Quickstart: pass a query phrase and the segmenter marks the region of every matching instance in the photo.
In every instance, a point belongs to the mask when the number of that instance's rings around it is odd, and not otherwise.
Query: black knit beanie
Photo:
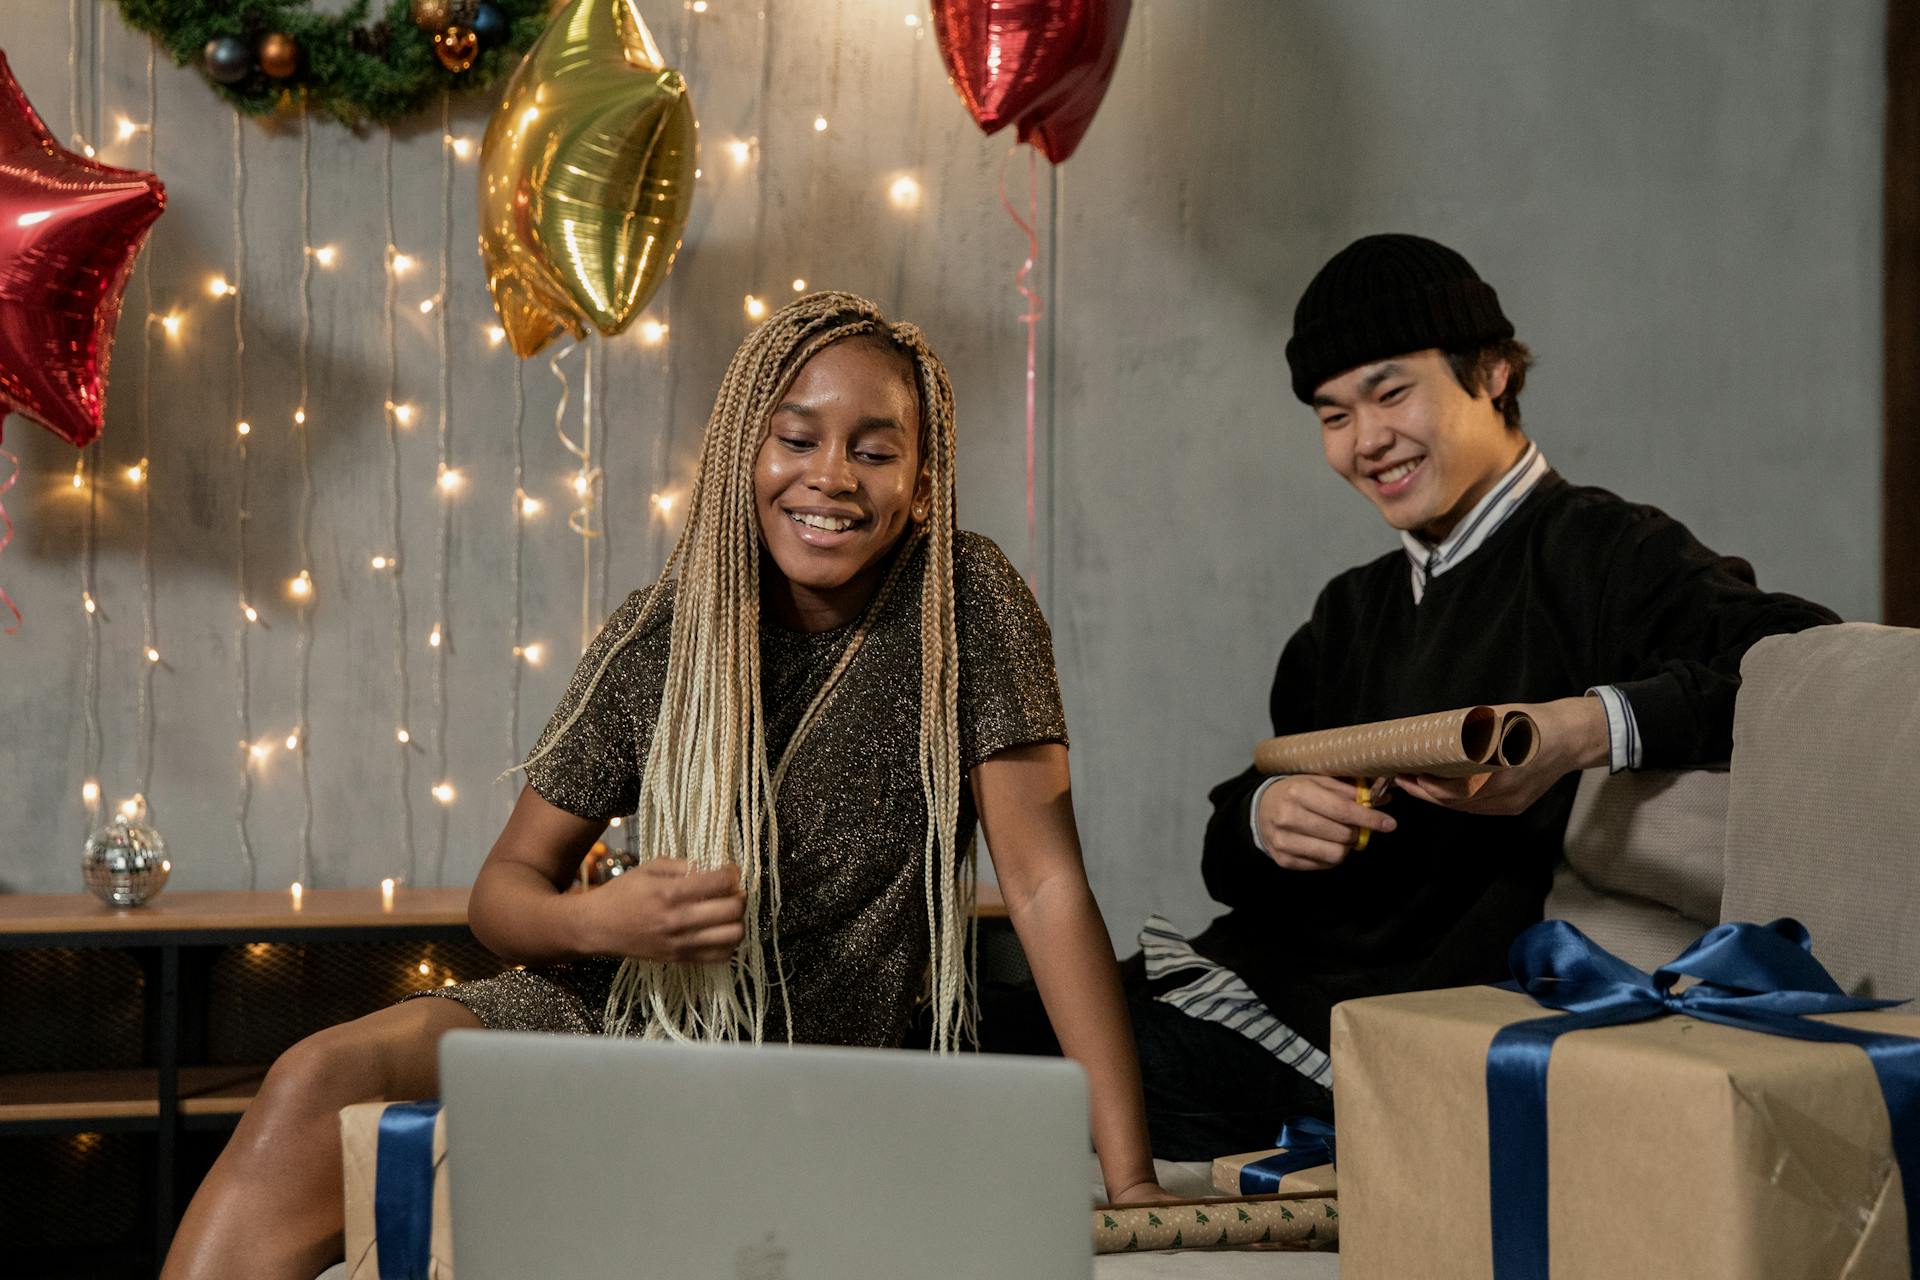
[[[1285,348],[1296,396],[1307,404],[1320,384],[1354,367],[1400,354],[1432,348],[1467,349],[1514,336],[1514,328],[1502,311],[1495,290],[1483,281],[1462,255],[1432,240],[1407,234],[1382,234],[1361,238],[1334,256],[1309,283],[1295,310],[1293,335]]]

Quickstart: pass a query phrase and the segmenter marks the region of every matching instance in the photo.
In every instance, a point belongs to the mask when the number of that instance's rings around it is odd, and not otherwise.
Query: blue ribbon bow
[[[1920,1039],[1861,1031],[1806,1019],[1806,1015],[1880,1009],[1906,1001],[1847,997],[1812,954],[1806,927],[1787,917],[1765,926],[1737,922],[1714,927],[1653,975],[1618,960],[1565,921],[1549,919],[1518,936],[1508,954],[1516,988],[1563,1014],[1508,1025],[1494,1036],[1487,1061],[1493,1256],[1495,1280],[1548,1276],[1547,1070],[1553,1042],[1568,1031],[1643,1021],[1674,1013],[1766,1034],[1858,1046],[1866,1052],[1878,1079],[1890,1120],[1895,1158],[1900,1168],[1909,1230],[1910,1270],[1920,1278]],[[1671,989],[1682,975],[1698,980],[1682,992]]]
[[[437,1101],[392,1104],[381,1112],[377,1134],[374,1203],[379,1280],[428,1280],[429,1271],[434,1171],[433,1142],[435,1123],[442,1105]]]
[[[1268,1194],[1278,1192],[1281,1180],[1290,1173],[1335,1162],[1333,1125],[1309,1116],[1302,1116],[1284,1123],[1275,1143],[1282,1152],[1244,1166],[1240,1174],[1239,1189],[1244,1194]]]

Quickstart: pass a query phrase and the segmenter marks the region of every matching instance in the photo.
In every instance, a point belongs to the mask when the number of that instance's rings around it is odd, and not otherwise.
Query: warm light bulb
[[[744,300],[744,306],[745,312],[749,319],[757,321],[763,319],[767,313],[767,305],[764,300],[754,295],[748,294]]]
[[[623,819],[617,816],[610,819],[609,826],[616,829],[623,825]]]
[[[455,800],[455,789],[448,783],[442,782],[433,787],[432,792],[435,799],[444,805],[449,805]]]
[[[71,478],[72,487],[77,490],[84,487],[84,467],[81,461],[76,460],[74,471]]]
[[[520,498],[520,513],[525,518],[537,517],[543,509],[543,504],[539,499],[523,494]]]
[[[403,727],[396,730],[396,741],[403,745],[410,743],[410,732]]]
[[[129,466],[126,470],[125,474],[129,483],[137,485],[142,483],[146,477],[148,462],[143,458],[139,463]]]
[[[244,437],[250,435],[252,429],[249,421],[241,420],[236,425],[236,431],[239,436]]]
[[[88,779],[83,784],[82,791],[83,801],[89,805],[97,803],[100,797],[100,788],[98,782],[92,779]]]
[[[161,656],[158,650],[152,647],[148,647],[145,651],[145,657],[150,664],[157,664],[161,661]]]
[[[430,974],[431,968],[430,963],[424,960],[418,964],[417,969],[422,976]]]
[[[383,555],[377,555],[372,557],[370,562],[371,566],[374,570],[384,570],[389,566],[390,562],[389,558]]]
[[[243,615],[250,624],[258,621],[258,612],[250,605],[243,603],[242,608]]]
[[[117,141],[125,142],[137,133],[140,127],[124,115],[116,117],[116,125]]]
[[[473,151],[473,144],[471,139],[466,137],[449,135],[446,140],[456,157],[461,160],[469,159]]]
[[[506,337],[506,332],[503,327],[496,325],[489,325],[486,331],[489,344],[493,346],[499,346]]]
[[[224,297],[236,291],[222,275],[215,275],[208,278],[207,289],[212,297],[219,298]]]
[[[694,176],[696,180],[702,178],[703,174],[703,170],[697,167],[694,172]]]
[[[297,750],[299,743],[299,737],[297,733],[290,733],[285,740],[285,746],[290,751]]]
[[[651,502],[663,517],[670,515],[676,501],[676,495],[669,493],[662,492],[653,494],[649,497]]]
[[[407,426],[411,423],[414,410],[410,403],[390,404],[391,411],[396,422],[401,426]]]
[[[792,282],[792,288],[795,293],[803,293],[806,289],[807,283],[804,278],[795,278]]]
[[[816,116],[813,126],[816,132],[823,132],[827,130],[829,126],[828,120],[823,116]]]
[[[584,497],[589,493],[590,481],[588,474],[584,470],[575,474],[572,483],[572,487],[577,495]]]
[[[293,420],[296,426],[303,426],[306,421],[306,416],[304,408],[297,408],[293,415]]]
[[[290,886],[291,904],[294,910],[299,910],[302,905],[304,889],[302,883],[298,881],[293,881]]]
[[[312,251],[315,260],[322,268],[329,268],[334,265],[337,255],[337,247],[330,245],[316,247]]]
[[[96,613],[97,609],[97,605],[94,599],[89,592],[83,591],[83,610],[90,615]]]
[[[437,484],[443,492],[450,493],[457,491],[463,483],[463,477],[457,469],[449,468],[442,464],[439,472]]]
[[[251,744],[250,753],[255,760],[264,760],[271,751],[271,744],[262,741]]]
[[[131,819],[136,817],[142,808],[143,802],[141,797],[136,796],[123,801],[118,807],[120,814],[124,817]]]
[[[668,326],[656,320],[650,318],[642,321],[639,327],[638,332],[642,342],[648,345],[656,345],[662,341],[668,333]]]
[[[435,299],[430,297],[421,301],[418,306],[419,311],[423,314],[429,314],[433,311],[435,304]]]
[[[288,590],[294,597],[304,599],[311,595],[313,588],[309,571],[303,569],[298,575],[289,581]]]
[[[745,165],[750,160],[752,151],[751,143],[745,140],[736,139],[727,143],[727,150],[736,165]]]
[[[703,14],[707,12],[708,8],[708,4],[707,0],[693,0],[691,7],[693,12],[697,14]]]
[[[905,25],[910,28],[918,27],[920,24],[920,17],[916,14],[910,13],[905,16]]]
[[[413,268],[414,261],[410,256],[392,250],[390,260],[392,271],[396,274],[404,274]]]
[[[921,189],[918,181],[908,175],[901,175],[895,179],[889,188],[889,197],[894,205],[901,208],[909,208],[918,204],[921,194]]]
[[[536,666],[540,664],[543,658],[543,646],[537,642],[523,647],[521,655],[528,664]]]
[[[177,338],[181,329],[182,319],[177,313],[170,313],[160,318],[165,334],[170,338]]]
[[[437,624],[430,633],[428,640],[430,647],[439,648],[442,643],[442,630]]]

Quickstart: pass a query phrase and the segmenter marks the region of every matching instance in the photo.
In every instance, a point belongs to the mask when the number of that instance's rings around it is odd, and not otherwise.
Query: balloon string
[[[18,477],[19,469],[18,459],[4,448],[0,448],[0,457],[10,464],[10,469],[4,480],[0,482],[0,495],[3,495],[13,487]],[[23,619],[19,610],[4,588],[0,586],[0,601],[12,614],[14,622],[4,628],[4,634],[10,636],[16,634]],[[13,524],[2,503],[0,503],[0,552],[4,550],[13,538]]]
[[[999,176],[999,198],[1008,215],[1028,238],[1028,254],[1013,278],[1016,288],[1026,299],[1027,307],[1022,319],[1027,329],[1025,385],[1025,490],[1029,565],[1035,563],[1036,552],[1035,471],[1036,374],[1037,323],[1045,312],[1041,295],[1027,280],[1034,269],[1039,249],[1037,233],[1037,154],[1031,147],[1028,151],[1028,216],[1023,220],[1008,198],[1006,188],[1006,165],[1021,144],[1017,143],[1003,156]]]

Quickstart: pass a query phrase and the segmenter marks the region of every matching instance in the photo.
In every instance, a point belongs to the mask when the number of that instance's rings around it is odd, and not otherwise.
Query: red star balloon
[[[124,286],[148,231],[165,206],[164,187],[154,175],[100,164],[63,148],[33,110],[0,51],[0,417],[10,410],[34,419],[77,446],[87,446],[102,430],[109,359]]]

